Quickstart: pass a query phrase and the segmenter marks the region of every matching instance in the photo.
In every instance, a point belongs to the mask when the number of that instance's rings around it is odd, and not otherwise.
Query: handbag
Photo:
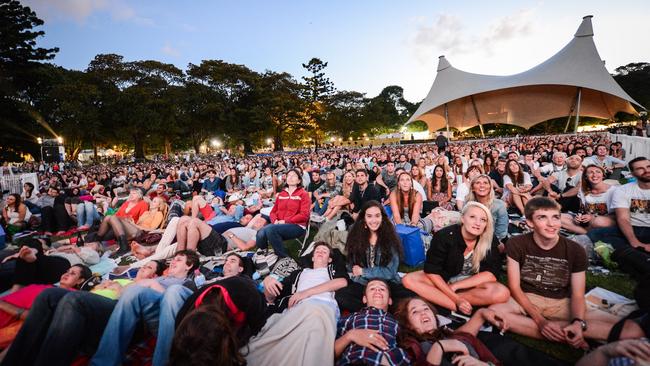
[[[424,243],[418,227],[400,224],[396,225],[396,230],[402,244],[404,255],[404,263],[409,266],[416,266],[422,264],[425,259],[425,252]]]

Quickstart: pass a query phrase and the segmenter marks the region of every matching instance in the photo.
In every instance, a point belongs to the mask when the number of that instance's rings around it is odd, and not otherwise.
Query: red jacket
[[[270,214],[271,223],[275,223],[276,220],[283,220],[287,223],[296,224],[305,227],[308,223],[310,215],[311,200],[308,193],[302,188],[298,188],[291,194],[286,190],[281,191],[276,197],[275,203]]]

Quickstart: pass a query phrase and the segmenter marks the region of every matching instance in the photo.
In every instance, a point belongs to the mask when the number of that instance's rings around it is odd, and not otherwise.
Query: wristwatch
[[[580,323],[581,327],[581,328],[583,332],[587,330],[588,326],[587,327],[587,322],[585,320],[578,318],[574,318],[571,322],[572,324],[576,322],[576,321]]]

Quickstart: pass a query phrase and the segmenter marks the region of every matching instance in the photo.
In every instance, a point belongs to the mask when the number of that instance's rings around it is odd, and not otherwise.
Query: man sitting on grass
[[[536,196],[527,203],[524,210],[527,224],[532,228],[533,232],[511,238],[507,244],[507,263],[508,285],[512,296],[508,303],[492,305],[491,308],[505,315],[506,321],[513,332],[531,337],[567,343],[576,348],[588,348],[584,338],[596,339],[605,342],[612,327],[619,319],[612,315],[598,311],[587,310],[585,300],[585,285],[588,262],[584,249],[578,244],[559,235],[561,224],[560,205],[551,199]]]

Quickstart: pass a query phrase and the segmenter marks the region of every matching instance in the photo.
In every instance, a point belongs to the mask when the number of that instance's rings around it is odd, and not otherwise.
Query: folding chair
[[[311,218],[310,218],[307,224],[306,231],[301,241],[301,238],[297,238],[295,239],[300,245],[299,256],[302,256],[303,252],[307,249],[306,248],[307,241],[310,235],[310,232],[312,224]]]

